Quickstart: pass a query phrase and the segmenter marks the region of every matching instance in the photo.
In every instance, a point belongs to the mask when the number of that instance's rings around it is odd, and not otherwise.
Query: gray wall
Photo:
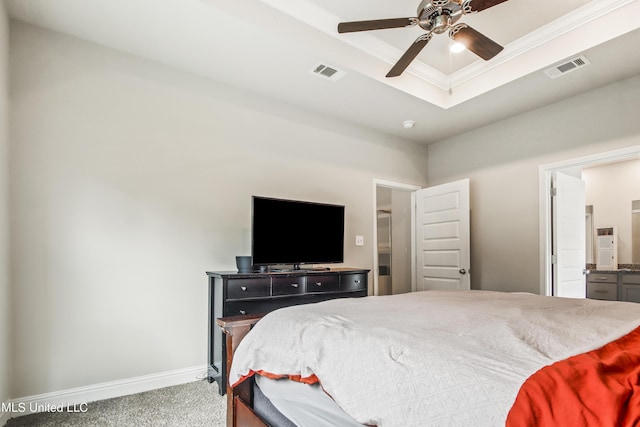
[[[10,302],[9,277],[9,189],[8,124],[6,84],[7,78],[8,25],[5,9],[4,2],[0,2],[0,9],[0,402],[4,402],[10,397],[9,382],[10,354],[10,314],[11,306]]]
[[[372,268],[372,246],[355,247],[354,236],[359,233],[372,243],[373,178],[426,185],[426,148],[401,142],[326,118],[300,111],[144,60],[24,24],[11,23],[11,213],[12,297],[14,334],[12,398],[206,364],[207,292],[205,270],[235,270],[235,255],[249,253],[250,198],[252,194],[346,204],[346,266]]]
[[[429,184],[433,185],[466,177],[470,178],[472,289],[540,292],[539,231],[539,166],[624,147],[640,144],[640,121],[637,116],[640,109],[640,76],[636,76],[557,103],[429,146],[427,175]]]
[[[618,264],[632,264],[632,200],[640,200],[640,159],[622,161],[589,168],[585,168],[582,172],[582,178],[586,183],[586,205],[593,205],[593,212],[594,228],[616,226],[617,230],[618,254]]]

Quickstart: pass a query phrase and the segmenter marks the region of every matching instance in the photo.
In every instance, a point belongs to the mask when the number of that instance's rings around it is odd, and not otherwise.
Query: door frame
[[[552,265],[551,261],[552,249],[551,226],[552,222],[551,203],[551,184],[553,172],[574,168],[579,168],[618,162],[640,158],[640,145],[623,148],[589,155],[539,166],[539,234],[540,266],[540,295],[552,295]]]
[[[377,229],[377,187],[385,187],[394,190],[408,191],[411,192],[411,199],[410,203],[411,213],[411,252],[410,257],[412,282],[411,287],[412,291],[415,290],[415,201],[415,192],[423,187],[416,185],[374,178],[372,187],[373,195],[373,231],[372,235],[373,253],[373,295],[378,295],[379,278],[378,269],[379,269],[377,248],[378,244]]]

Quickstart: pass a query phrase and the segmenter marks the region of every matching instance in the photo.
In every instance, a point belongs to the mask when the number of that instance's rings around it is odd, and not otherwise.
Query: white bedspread
[[[344,410],[360,423],[379,426],[501,426],[523,381],[538,369],[555,361],[596,348],[627,333],[640,324],[640,304],[544,297],[530,294],[481,291],[427,291],[392,296],[343,299],[277,310],[264,317],[240,344],[234,356],[229,381],[233,384],[252,370],[280,374],[308,376],[316,374],[325,390]]]

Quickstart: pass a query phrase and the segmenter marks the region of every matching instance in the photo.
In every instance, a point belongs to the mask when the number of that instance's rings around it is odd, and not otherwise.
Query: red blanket
[[[545,367],[535,373],[523,384],[505,422],[507,427],[587,426],[602,427],[614,427],[640,426],[640,326],[628,334],[598,349],[572,357]]]

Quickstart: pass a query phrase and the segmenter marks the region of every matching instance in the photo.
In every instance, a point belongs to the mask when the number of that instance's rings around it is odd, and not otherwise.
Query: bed
[[[640,425],[640,304],[538,296],[533,294],[484,291],[425,291],[399,295],[337,300],[277,310],[266,315],[222,319],[218,321],[227,335],[229,365],[228,425],[318,426],[323,425],[420,426],[479,426],[572,425]],[[323,411],[331,411],[353,424],[310,418],[314,413],[324,419]],[[315,409],[319,396],[329,397],[329,409]],[[295,413],[306,406],[314,408],[307,414]]]

